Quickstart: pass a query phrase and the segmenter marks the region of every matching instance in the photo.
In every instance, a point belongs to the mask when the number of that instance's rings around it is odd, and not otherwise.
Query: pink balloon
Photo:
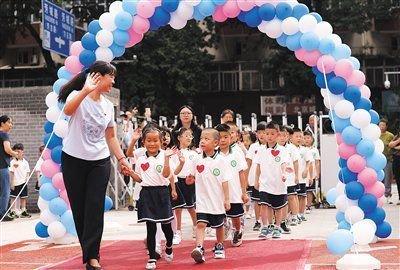
[[[51,150],[47,148],[45,148],[42,153],[42,157],[44,161],[45,160],[51,159]]]
[[[347,166],[351,172],[358,173],[365,169],[366,165],[366,160],[361,156],[357,154],[353,155],[347,160]]]
[[[383,207],[383,206],[385,202],[385,198],[386,197],[382,196],[378,199],[378,205],[379,207]]]
[[[66,68],[70,73],[75,74],[79,73],[83,68],[83,66],[80,62],[78,57],[74,55],[71,55],[65,59],[65,63],[64,64]]]
[[[351,61],[347,59],[340,59],[336,64],[334,71],[336,75],[342,77],[346,79],[351,77],[350,76],[352,75],[354,69],[353,65]]]
[[[150,27],[150,23],[149,20],[138,15],[136,15],[133,20],[132,27],[135,32],[139,34],[143,34],[147,32],[148,31]]]
[[[311,67],[316,66],[317,64],[318,59],[320,58],[321,54],[318,50],[316,50],[309,52],[307,51],[304,57],[304,60],[305,64]]]
[[[243,11],[248,11],[252,9],[255,5],[255,4],[254,0],[238,0],[237,3],[238,7]]]
[[[360,87],[361,95],[363,97],[369,99],[371,96],[371,91],[369,87],[365,85],[364,85]]]
[[[348,159],[353,155],[356,154],[356,147],[352,145],[347,145],[346,143],[342,143],[338,146],[339,156],[342,158],[347,160]]]
[[[354,70],[351,76],[347,78],[346,79],[348,85],[359,86],[359,87],[365,84],[366,80],[365,74],[362,71],[358,70]]]
[[[53,176],[52,181],[53,186],[61,190],[64,190],[65,188],[63,177],[63,175],[60,171],[59,173],[57,173]]]
[[[223,13],[223,7],[221,6],[217,6],[217,7],[214,14],[213,15],[213,19],[217,22],[223,22],[227,20],[227,16]]]
[[[296,58],[301,61],[304,61],[305,57],[306,51],[305,49],[298,49],[300,50],[296,50],[295,53]]]
[[[224,14],[229,18],[236,18],[239,14],[241,11],[237,4],[237,1],[235,0],[229,0],[224,4],[222,9]]]
[[[336,63],[336,62],[335,58],[329,55],[324,55],[320,57],[317,62],[317,67],[319,71],[326,74],[330,73],[334,70]]]
[[[60,198],[62,198],[66,203],[69,209],[70,209],[70,204],[69,199],[67,193],[67,191],[66,190],[62,190],[60,193]]]
[[[139,43],[143,38],[143,34],[140,34],[136,33],[134,29],[132,28],[131,27],[128,31],[129,36],[130,38],[128,42],[125,46],[127,48],[131,47]]]
[[[161,6],[162,2],[162,0],[149,0],[150,3],[155,7]]]
[[[143,18],[149,18],[153,15],[155,11],[155,7],[154,4],[147,0],[140,0],[137,4],[136,8],[137,12],[137,15],[141,16]]]
[[[367,188],[373,185],[377,182],[377,174],[375,170],[367,167],[358,174],[358,181],[363,184],[364,187]]]
[[[368,186],[366,189],[366,193],[368,193],[373,194],[376,198],[380,198],[380,197],[384,196],[385,191],[385,187],[383,183],[379,181],[376,181],[372,186]]]
[[[56,173],[60,172],[60,165],[54,162],[50,159],[46,159],[42,164],[41,169],[42,174],[48,178],[52,179],[52,178]]]
[[[82,46],[81,41],[76,41],[72,43],[70,47],[70,55],[78,56],[79,58],[79,54],[83,51],[84,48]]]
[[[339,145],[343,143],[343,141],[341,133],[337,133],[335,134],[337,143]]]

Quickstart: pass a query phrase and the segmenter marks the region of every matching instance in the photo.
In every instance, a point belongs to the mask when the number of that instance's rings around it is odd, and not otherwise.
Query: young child
[[[242,137],[243,143],[246,149],[246,155],[247,157],[247,153],[251,145],[252,144],[256,142],[257,142],[257,137],[255,133],[251,131],[245,131],[242,135]],[[251,219],[251,212],[254,211],[252,206],[252,202],[250,199],[245,205],[245,218],[247,219]],[[247,193],[250,198],[251,195],[251,191],[249,186],[247,186]],[[246,178],[248,178],[248,171],[246,171]]]
[[[247,151],[244,145],[244,144],[239,141],[240,132],[238,127],[235,122],[226,122],[230,129],[231,140],[232,148],[234,151],[238,151],[239,152],[243,155],[245,156]]]
[[[256,173],[256,179],[255,188],[259,190],[260,194],[261,214],[263,225],[260,233],[259,238],[265,239],[272,234],[272,238],[281,238],[281,233],[280,228],[283,218],[284,208],[287,204],[287,188],[285,183],[287,174],[286,170],[287,160],[285,148],[279,145],[277,141],[279,134],[279,126],[273,122],[267,123],[266,132],[266,145],[260,148],[256,155],[254,163],[257,164]],[[273,221],[275,215],[275,226]]]
[[[249,150],[247,151],[246,158],[249,170],[248,171],[248,182],[250,193],[250,197],[253,203],[256,221],[253,227],[253,231],[259,231],[261,227],[260,219],[259,192],[258,190],[254,188],[255,182],[256,168],[256,164],[254,163],[254,159],[259,150],[265,143],[266,128],[267,124],[266,122],[260,122],[257,126],[256,134],[258,140],[250,146]]]
[[[229,182],[230,206],[230,210],[226,212],[227,217],[231,218],[234,230],[231,242],[232,246],[237,247],[241,245],[243,233],[241,223],[241,218],[244,214],[243,204],[248,202],[247,190],[247,181],[246,176],[247,164],[244,156],[238,152],[233,150],[231,144],[231,140],[230,127],[226,124],[221,124],[215,127],[219,134],[220,138],[219,143],[219,152],[220,154],[228,164],[232,177]]]
[[[136,162],[135,171],[131,176],[134,180],[141,183],[142,189],[140,192],[140,198],[137,204],[138,210],[138,222],[146,222],[147,234],[147,246],[149,253],[149,259],[146,265],[146,269],[156,269],[156,237],[157,223],[161,223],[161,227],[166,239],[165,258],[170,263],[173,259],[173,252],[172,247],[173,233],[171,222],[174,217],[172,211],[170,196],[168,185],[171,184],[171,195],[175,200],[177,196],[174,182],[171,178],[170,157],[175,153],[171,150],[161,150],[162,135],[160,130],[153,127],[148,127],[143,130],[142,140],[143,144],[146,149],[145,155],[138,158]]]
[[[43,150],[44,152],[45,146],[43,145],[42,144],[39,148],[39,155],[40,157],[37,162],[35,166],[34,171],[36,174],[37,182],[36,180],[35,189],[37,191],[39,191],[41,184],[40,182],[39,184],[40,179],[42,175],[41,168],[42,164],[44,161],[42,157],[41,158]]]
[[[200,146],[203,151],[202,156],[197,159],[192,170],[192,175],[187,178],[195,177],[196,199],[197,228],[196,233],[196,248],[192,251],[191,256],[197,264],[205,262],[205,251],[203,247],[206,227],[209,226],[216,229],[216,234],[217,242],[214,248],[214,259],[225,259],[225,252],[223,243],[224,239],[224,227],[225,213],[230,209],[229,190],[229,185],[228,180],[232,177],[229,172],[228,166],[220,154],[215,150],[219,143],[219,134],[217,130],[208,128],[202,131],[200,141]]]
[[[304,132],[304,138],[305,146],[311,151],[312,159],[311,166],[310,164],[309,176],[308,176],[310,181],[308,186],[307,187],[307,203],[306,212],[307,214],[311,212],[311,208],[314,198],[315,198],[314,193],[316,190],[316,182],[319,178],[320,158],[319,150],[314,146],[314,138],[312,133],[308,131]]]
[[[10,170],[11,187],[11,191],[10,195],[11,199],[11,203],[13,206],[10,215],[15,218],[19,217],[26,218],[30,218],[31,216],[26,209],[26,204],[28,196],[28,192],[26,183],[29,178],[30,168],[28,162],[24,158],[24,146],[20,143],[18,143],[13,146],[12,150],[16,151],[19,155],[18,158],[13,158],[10,163],[9,172]],[[17,202],[18,196],[21,191],[19,199],[20,203],[20,208],[17,207]]]
[[[179,189],[182,194],[184,204],[180,207],[175,208],[175,213],[177,224],[177,229],[174,235],[173,244],[176,245],[180,243],[182,239],[181,226],[182,228],[182,210],[187,209],[191,217],[193,225],[193,230],[192,235],[195,239],[196,235],[196,223],[195,200],[195,187],[194,182],[185,179],[190,174],[193,167],[193,163],[198,155],[195,151],[189,149],[193,139],[193,135],[191,129],[181,127],[178,131],[177,136],[179,145],[177,145],[184,159],[184,163],[182,168],[179,173],[175,171],[177,178],[177,189]],[[172,156],[172,161],[176,164],[180,162],[178,155]]]

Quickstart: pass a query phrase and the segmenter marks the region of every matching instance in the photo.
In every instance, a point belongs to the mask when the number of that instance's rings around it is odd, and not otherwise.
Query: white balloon
[[[184,2],[192,6],[196,6],[200,4],[201,0],[182,0],[182,2]]]
[[[382,153],[384,150],[384,144],[382,140],[380,139],[376,140],[374,143],[375,147],[375,151],[380,152],[378,153]]]
[[[296,18],[292,17],[288,17],[282,21],[282,31],[287,35],[292,35],[296,34],[299,30],[299,22]]]
[[[361,91],[361,97],[368,99],[370,99],[371,95],[371,91],[369,87],[365,85],[363,85],[363,87],[362,85],[360,89]]]
[[[77,237],[72,235],[68,233],[67,233],[61,238],[49,238],[47,239],[48,243],[51,243],[59,245],[67,245],[79,242]]]
[[[375,141],[379,139],[381,134],[381,131],[379,127],[375,124],[372,124],[372,123],[361,129],[362,137],[365,139],[369,139],[373,141]]]
[[[339,181],[336,186],[336,190],[338,195],[340,195],[344,194],[345,188],[345,184]]]
[[[333,28],[331,24],[325,21],[321,21],[323,22],[318,23],[315,28],[314,33],[318,35],[318,37],[323,38],[330,36],[334,36],[332,35],[333,31]],[[341,40],[339,36],[339,41],[336,34],[335,37],[331,38],[334,40],[335,44],[337,43],[341,44],[342,41]]]
[[[66,229],[64,225],[59,221],[53,221],[48,227],[48,233],[51,238],[57,239],[62,237],[65,236],[66,232]]]
[[[369,219],[364,219],[352,225],[351,230],[350,230],[352,233],[354,237],[354,242],[359,245],[367,245],[373,242],[374,240],[375,235],[377,227],[374,221],[373,221]]]
[[[111,3],[109,7],[109,12],[113,14],[116,14],[123,10],[122,6],[122,2],[120,1],[116,1],[112,3]]]
[[[335,114],[340,118],[345,119],[349,118],[354,112],[354,106],[352,102],[346,100],[342,100],[338,102],[337,102],[335,106],[334,107]]]
[[[283,32],[282,29],[282,21],[276,18],[274,18],[274,19],[268,22],[267,21],[266,32],[267,36],[275,39],[281,36]]]
[[[267,25],[268,25],[267,21],[262,21],[258,26],[259,31],[263,33],[266,33],[267,29]]]
[[[334,41],[335,45],[339,45],[342,44],[342,39],[336,34],[332,34],[327,37],[331,39]]]
[[[189,20],[192,18],[193,18],[194,11],[194,7],[191,5],[185,2],[181,1],[179,4],[178,9],[175,11],[178,16],[183,20]]]
[[[338,196],[335,202],[335,205],[338,210],[342,212],[345,212],[347,208],[358,205],[358,201],[354,200],[351,200],[347,198],[345,194],[343,194]]]
[[[47,109],[46,114],[46,116],[47,120],[51,122],[51,123],[55,123],[58,119],[61,112],[57,105],[55,105]]]
[[[169,24],[172,28],[177,30],[182,29],[186,26],[187,22],[187,20],[185,20],[179,17],[176,13],[177,12],[173,12],[172,14],[171,12],[171,18]]]
[[[55,123],[54,128],[53,127],[54,132],[58,137],[63,138],[67,135],[68,131],[68,122],[62,118]]]
[[[53,91],[48,94],[47,95],[45,101],[48,108],[52,107],[53,106],[58,104],[58,97],[57,93],[56,93]]]
[[[350,224],[354,224],[364,219],[364,213],[362,209],[358,206],[351,206],[347,208],[345,212],[345,217],[346,221]]]
[[[100,47],[104,47],[106,48],[112,45],[113,41],[113,36],[112,32],[102,29],[104,30],[101,30],[97,33],[95,38],[97,43]]]
[[[325,98],[326,97],[328,93],[327,94],[328,90],[328,89],[323,88],[319,91],[321,91],[321,95]]]
[[[302,17],[301,18],[299,21],[299,30],[303,33],[305,33],[313,31],[317,27],[318,23],[317,19],[312,15],[307,14]]]
[[[108,12],[104,13],[99,17],[99,23],[102,29],[108,30],[109,31],[113,31],[117,28],[114,21],[115,19],[115,15]]]
[[[111,49],[107,48],[100,47],[98,48],[97,48],[95,52],[96,58],[96,60],[104,61],[109,63],[110,62],[112,61],[114,57],[112,52]]]
[[[47,208],[48,209],[44,209],[40,214],[40,219],[43,224],[47,226],[48,226],[52,223],[56,221],[60,220],[60,217],[51,213],[49,209]]]
[[[49,208],[49,201],[44,200],[44,199],[39,196],[37,204],[39,209],[42,211],[43,211]]]
[[[355,127],[359,128],[360,129],[367,126],[371,123],[371,116],[369,112],[363,109],[358,109],[354,111],[355,112],[351,115],[350,120],[351,124]]]
[[[327,109],[331,110],[331,109],[335,108],[335,105],[340,101],[344,99],[343,94],[337,95],[332,94],[330,91],[327,91],[327,94],[325,98],[324,96],[324,105],[325,105]]]

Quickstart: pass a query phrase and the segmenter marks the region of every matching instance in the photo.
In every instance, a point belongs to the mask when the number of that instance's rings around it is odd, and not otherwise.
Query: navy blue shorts
[[[298,187],[297,192],[299,196],[307,196],[307,190],[306,185],[305,183],[301,183],[297,185],[299,186]]]
[[[231,209],[226,212],[226,216],[231,218],[235,218],[240,217],[244,215],[244,211],[243,204],[239,203],[231,203]]]
[[[28,194],[27,185],[23,184],[21,185],[15,186],[13,190],[11,190],[10,195],[10,197],[15,198],[18,196],[19,192],[21,192],[20,197],[21,198],[23,199],[28,197]],[[21,191],[22,189],[22,193]]]
[[[189,185],[186,184],[186,179],[184,178],[178,178],[178,182],[176,184],[179,188],[182,193],[185,204],[183,207],[184,208],[191,208],[195,207],[195,200],[196,202],[195,195],[195,184]]]
[[[139,199],[137,203],[138,213],[138,222],[146,222],[146,221],[158,223],[169,223],[174,217],[172,211],[171,198],[168,186],[143,186],[140,195]]]
[[[196,214],[197,218],[197,223],[201,222],[207,224],[207,227],[215,228],[219,228],[223,226],[226,216],[225,214],[214,215],[212,214],[202,213],[198,213]]]
[[[286,206],[288,202],[287,198],[287,194],[277,195],[272,194],[265,192],[260,192],[260,204],[262,205],[266,205],[270,207],[275,210],[278,210]]]
[[[251,195],[250,197],[253,202],[259,202],[260,200],[259,190],[255,189],[255,187],[253,186],[248,187],[251,188]]]
[[[297,195],[297,185],[293,185],[295,186],[288,186],[287,189],[287,195]]]

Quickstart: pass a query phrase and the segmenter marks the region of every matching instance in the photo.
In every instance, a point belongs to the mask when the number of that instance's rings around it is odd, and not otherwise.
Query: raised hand
[[[87,92],[91,92],[93,91],[99,86],[101,74],[99,73],[91,73],[87,76],[83,89],[86,90]]]
[[[168,157],[169,157],[177,153],[178,149],[175,147],[170,148],[172,149],[166,149],[165,152],[165,156]]]
[[[137,130],[136,128],[132,134],[132,140],[136,140],[135,141],[139,140],[142,134],[142,130],[141,128],[137,128]]]
[[[185,158],[181,151],[179,150],[177,150],[176,153],[179,159],[180,164],[181,163],[185,163]]]

